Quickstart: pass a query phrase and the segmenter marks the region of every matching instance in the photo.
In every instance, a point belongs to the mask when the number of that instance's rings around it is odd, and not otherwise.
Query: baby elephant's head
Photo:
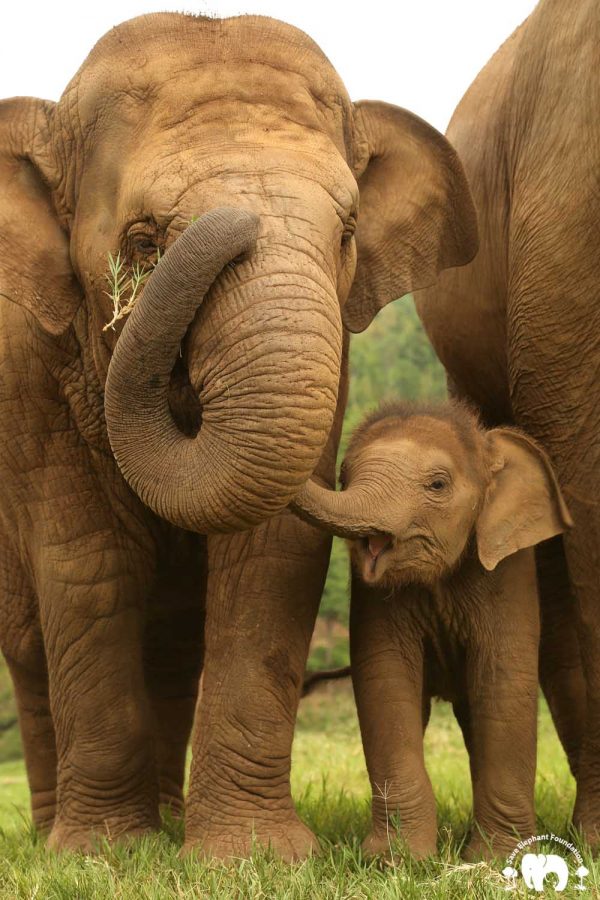
[[[311,481],[294,501],[294,510],[307,520],[350,540],[353,566],[366,582],[394,585],[410,582],[430,585],[454,569],[468,547],[476,547],[482,566],[491,571],[505,557],[566,530],[572,523],[549,460],[541,448],[521,431],[505,428],[484,431],[473,414],[460,404],[450,402],[434,407],[411,407],[400,404],[384,407],[361,424],[352,437],[341,471],[341,492],[328,491]]]

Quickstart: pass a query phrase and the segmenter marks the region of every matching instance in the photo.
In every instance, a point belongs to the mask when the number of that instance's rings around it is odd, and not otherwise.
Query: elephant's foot
[[[363,855],[368,858],[380,856],[391,862],[396,863],[409,856],[416,860],[422,860],[435,855],[437,849],[435,829],[425,832],[412,834],[398,831],[390,825],[390,830],[372,830],[362,842]]]
[[[113,820],[107,820],[100,826],[88,826],[65,823],[58,820],[54,823],[46,844],[47,849],[53,851],[76,851],[88,854],[97,854],[101,852],[104,841],[114,844],[127,844],[140,837],[156,832],[160,824],[158,820],[144,824],[121,818]]]
[[[594,814],[590,806],[580,803],[578,797],[573,814],[573,825],[578,831],[584,843],[587,844],[595,857],[600,856],[600,809]]]
[[[56,812],[56,791],[54,789],[47,791],[37,791],[31,794],[31,807],[33,823],[37,831],[42,834],[46,834],[50,832],[53,826]]]
[[[578,773],[575,803],[573,813],[573,824],[595,856],[600,855],[600,699],[595,699],[600,693],[600,689],[594,688],[593,701],[589,701],[587,729],[583,746],[578,761]]]
[[[574,823],[574,824],[581,836],[580,843],[582,843],[588,847],[593,857],[596,859],[600,859],[600,824],[591,824],[588,826],[582,823],[578,824]]]
[[[480,835],[467,842],[462,851],[462,857],[466,863],[474,863],[484,861],[490,861],[496,858],[506,856],[496,846],[486,842]],[[511,852],[515,847],[518,842],[518,838],[513,838],[512,848],[507,848],[507,852]]]
[[[161,792],[159,798],[160,810],[172,818],[179,820],[183,818],[184,814],[184,803],[183,798],[164,793]]]
[[[160,777],[159,782],[159,802],[161,809],[167,811],[170,816],[176,819],[183,819],[184,811],[184,801],[183,792],[181,786],[171,779],[164,777]]]
[[[229,862],[250,857],[254,851],[266,850],[287,863],[298,862],[320,852],[318,841],[308,827],[296,817],[287,822],[278,821],[269,826],[265,823],[255,822],[252,831],[242,827],[212,828],[192,831],[188,828],[182,854],[196,853],[207,859],[216,859]]]
[[[515,828],[509,832],[497,832],[491,837],[479,830],[474,830],[462,851],[462,858],[467,862],[474,862],[501,860],[510,855],[515,849],[520,840],[536,834],[535,824],[533,822],[527,830],[520,829],[520,837]]]

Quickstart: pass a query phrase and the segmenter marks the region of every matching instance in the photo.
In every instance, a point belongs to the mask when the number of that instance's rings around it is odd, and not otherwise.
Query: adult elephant
[[[417,301],[419,313],[449,376],[452,391],[476,403],[488,424],[516,423],[540,441],[552,459],[576,526],[571,532],[539,547],[538,570],[542,607],[541,681],[578,783],[574,819],[592,842],[597,843],[600,829],[600,473],[600,253],[598,173],[599,120],[596,112],[600,81],[597,50],[600,39],[600,10],[594,0],[580,0],[566,5],[556,0],[544,0],[500,49],[476,79],[456,110],[448,130],[467,171],[479,215],[481,250],[473,263],[460,272],[448,273]]]
[[[474,211],[462,169],[445,138],[408,112],[375,101],[353,105],[331,64],[307,36],[282,22],[251,16],[223,20],[164,13],[135,19],[114,29],[98,43],[56,105],[34,99],[12,99],[0,105],[0,310],[2,433],[2,648],[9,662],[19,705],[35,822],[51,827],[50,846],[88,849],[98,834],[136,834],[158,825],[158,796],[180,806],[184,759],[200,668],[202,676],[186,822],[186,844],[223,857],[248,853],[254,836],[290,860],[311,852],[316,840],[295,814],[289,787],[290,749],[305,660],[328,561],[329,540],[284,511],[312,472],[331,484],[346,392],[345,326],[360,331],[384,303],[434,280],[441,267],[468,262],[476,250]],[[126,267],[151,266],[161,257],[127,323],[103,330],[113,311],[106,280],[109,253]]]

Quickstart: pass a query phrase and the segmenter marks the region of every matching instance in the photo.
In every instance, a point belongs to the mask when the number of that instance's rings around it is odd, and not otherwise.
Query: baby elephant
[[[390,832],[399,834],[416,858],[436,851],[436,817],[434,795],[424,764],[423,737],[434,695],[452,702],[470,756],[475,824],[467,850],[470,859],[514,849],[517,837],[535,834],[534,793],[538,675],[539,616],[533,551],[526,549],[567,529],[572,523],[548,458],[538,445],[520,431],[504,428],[485,431],[466,407],[450,402],[438,407],[410,407],[400,404],[384,407],[365,421],[354,434],[341,470],[342,492],[330,492],[311,481],[295,501],[295,511],[304,518],[352,541],[351,666],[366,760],[372,788],[372,829],[363,846],[372,854],[387,851]]]

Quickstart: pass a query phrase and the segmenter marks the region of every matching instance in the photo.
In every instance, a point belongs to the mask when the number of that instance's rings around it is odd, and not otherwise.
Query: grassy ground
[[[428,766],[439,803],[439,859],[419,865],[404,862],[393,868],[362,861],[358,844],[368,825],[368,785],[351,694],[346,686],[330,686],[303,701],[294,749],[293,790],[301,815],[322,838],[323,856],[289,868],[260,854],[231,868],[177,857],[182,832],[176,823],[166,823],[162,834],[139,842],[133,850],[109,849],[94,859],[71,854],[60,858],[46,853],[29,824],[27,788],[22,763],[16,760],[0,765],[0,898],[39,898],[45,900],[81,900],[88,898],[126,898],[132,900],[175,898],[236,898],[279,898],[305,900],[332,898],[343,900],[418,898],[454,900],[507,896],[500,871],[504,864],[462,867],[459,850],[468,825],[470,793],[466,755],[448,705],[436,705],[427,735]],[[567,823],[573,800],[573,785],[544,704],[540,713],[540,743],[537,794],[540,832],[568,836]],[[600,897],[600,870],[583,854],[590,872],[585,893],[575,890],[574,874],[562,897]],[[524,886],[511,896],[527,896]],[[555,896],[554,889],[548,888],[545,897]]]

